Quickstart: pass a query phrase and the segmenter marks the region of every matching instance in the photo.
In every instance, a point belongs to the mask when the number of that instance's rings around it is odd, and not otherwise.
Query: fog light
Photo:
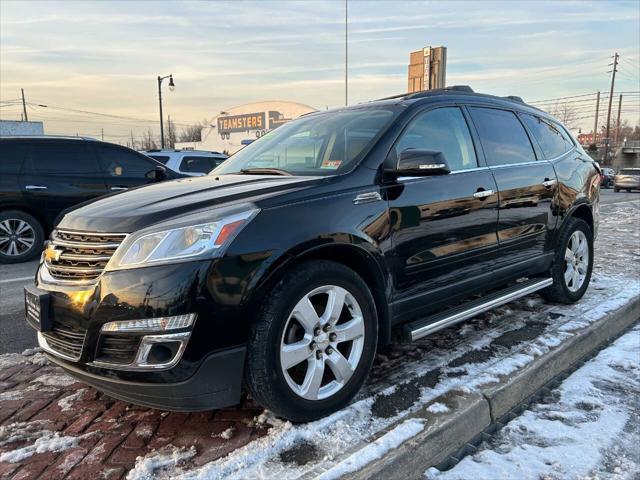
[[[134,368],[139,369],[167,369],[176,365],[182,356],[191,332],[183,332],[179,333],[175,333],[156,335],[147,335],[143,336],[134,362]]]
[[[123,333],[146,332],[163,332],[191,327],[195,320],[196,314],[186,314],[177,316],[152,318],[148,319],[117,321],[105,323],[101,328],[101,332],[118,332]]]
[[[157,344],[152,346],[149,352],[147,362],[151,364],[165,363],[171,359],[174,356],[178,349],[180,344],[176,342],[169,344]],[[172,346],[176,348],[171,349]]]

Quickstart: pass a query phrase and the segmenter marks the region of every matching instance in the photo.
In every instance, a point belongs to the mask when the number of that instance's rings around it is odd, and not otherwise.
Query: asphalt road
[[[0,265],[0,354],[11,352],[21,352],[26,349],[37,346],[35,332],[24,322],[24,309],[23,286],[32,283],[38,261],[25,262],[27,263],[8,265]],[[634,200],[640,198],[640,193],[636,192],[629,193],[623,192],[615,193],[610,189],[601,191],[601,207],[614,203]],[[606,210],[601,213],[606,214]]]

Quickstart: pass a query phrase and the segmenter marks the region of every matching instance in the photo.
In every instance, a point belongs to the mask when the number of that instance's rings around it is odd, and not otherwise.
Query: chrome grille
[[[80,358],[82,351],[86,330],[80,327],[73,327],[54,322],[52,331],[44,332],[42,334],[45,339],[48,346],[52,351],[59,354],[63,357],[74,361]]]
[[[53,230],[49,246],[54,248],[60,255],[45,255],[45,262],[48,272],[54,279],[81,283],[91,282],[99,277],[111,257],[127,234],[122,234],[78,232],[63,230]]]

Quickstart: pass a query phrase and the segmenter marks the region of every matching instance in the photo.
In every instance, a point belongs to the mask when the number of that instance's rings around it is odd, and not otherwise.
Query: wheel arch
[[[265,273],[254,291],[262,292],[259,298],[254,298],[253,303],[260,300],[265,293],[270,291],[288,270],[305,261],[314,260],[327,260],[342,264],[349,268],[359,275],[370,289],[375,305],[378,317],[378,324],[379,328],[378,341],[379,347],[389,343],[391,334],[391,314],[388,299],[388,288],[389,282],[384,273],[381,258],[377,258],[378,254],[369,251],[361,246],[345,243],[331,243],[304,247],[300,246],[280,256]]]
[[[565,218],[565,223],[568,218],[579,218],[585,221],[590,228],[592,233],[595,235],[594,222],[594,217],[591,206],[585,203],[583,203],[574,207]]]

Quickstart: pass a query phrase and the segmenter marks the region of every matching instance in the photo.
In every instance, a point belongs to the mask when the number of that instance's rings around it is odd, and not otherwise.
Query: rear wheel
[[[550,300],[568,304],[579,300],[584,294],[589,284],[593,266],[593,236],[591,230],[585,221],[577,218],[569,218],[560,237],[551,272],[553,284],[542,292],[544,296]]]
[[[253,397],[264,406],[278,415],[293,421],[309,421],[323,417],[345,406],[359,390],[371,367],[377,343],[377,318],[373,298],[365,283],[355,272],[340,264],[328,261],[313,261],[302,264],[291,271],[278,283],[267,299],[253,326],[247,355],[246,384]]]
[[[44,240],[44,234],[43,229],[37,219],[26,213],[12,210],[0,212],[0,263],[6,264],[23,262],[34,258],[41,253]]]
[[[620,190],[619,188],[615,188],[614,186],[614,192],[618,193]]]

